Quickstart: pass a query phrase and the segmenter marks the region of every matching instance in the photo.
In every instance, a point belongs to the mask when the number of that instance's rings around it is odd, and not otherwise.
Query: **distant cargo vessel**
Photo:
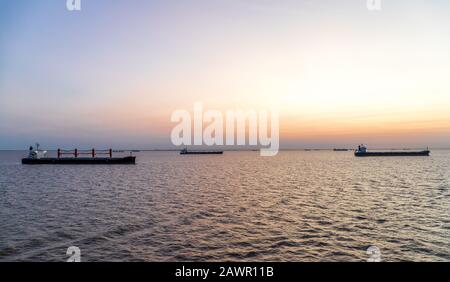
[[[136,157],[132,156],[122,157],[112,157],[112,149],[101,151],[97,151],[94,149],[87,151],[81,151],[77,149],[70,151],[66,151],[59,149],[57,151],[57,158],[50,158],[46,156],[48,151],[39,150],[39,144],[36,144],[36,150],[32,147],[30,147],[29,152],[29,156],[22,159],[22,164],[27,165],[97,165],[129,164],[135,164]],[[95,157],[98,155],[108,155],[108,157]],[[81,155],[89,155],[92,157],[78,157]],[[65,155],[73,155],[73,157],[61,157]]]
[[[333,150],[333,151],[340,152],[349,151],[349,149],[344,149],[336,148],[334,149]]]
[[[369,152],[367,151],[367,147],[363,145],[360,145],[356,151],[354,153],[356,157],[381,157],[386,156],[390,157],[401,156],[429,156],[431,152],[427,149],[428,150],[418,151],[397,151],[377,152]]]
[[[216,155],[221,154],[223,154],[223,151],[188,151],[187,147],[186,149],[185,147],[184,149],[180,151],[180,155],[199,155],[212,154]]]

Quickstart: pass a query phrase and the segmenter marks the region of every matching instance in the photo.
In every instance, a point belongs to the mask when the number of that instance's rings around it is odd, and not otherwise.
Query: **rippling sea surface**
[[[282,151],[275,157],[260,157],[258,152],[227,152],[222,156],[181,156],[176,152],[138,152],[137,164],[133,166],[23,166],[19,162],[26,152],[0,152],[0,261],[66,261],[66,249],[72,245],[81,248],[81,261],[366,261],[369,256],[366,252],[370,246],[379,247],[382,261],[450,261],[450,150],[434,150],[431,157],[355,158],[351,152],[311,151]]]

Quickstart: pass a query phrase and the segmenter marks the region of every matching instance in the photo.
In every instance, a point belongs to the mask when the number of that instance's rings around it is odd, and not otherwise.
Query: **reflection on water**
[[[261,158],[258,152],[227,152],[222,156],[181,156],[174,152],[139,152],[137,166],[23,166],[18,163],[24,152],[0,152],[0,261],[63,261],[67,259],[66,251],[69,246],[79,246],[83,261],[299,261],[366,261],[369,257],[366,252],[370,246],[379,247],[383,261],[450,261],[450,151],[433,151],[432,157],[368,158],[356,158],[349,152],[313,151],[286,151],[273,158]]]

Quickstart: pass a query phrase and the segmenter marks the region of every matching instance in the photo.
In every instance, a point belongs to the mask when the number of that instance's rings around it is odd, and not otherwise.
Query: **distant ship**
[[[188,151],[187,147],[186,149],[185,147],[184,149],[180,151],[180,155],[198,155],[213,154],[217,155],[218,154],[223,154],[223,151]]]
[[[39,150],[39,144],[36,144],[36,150],[31,146],[29,149],[29,153],[28,157],[22,159],[22,164],[27,165],[102,165],[125,164],[135,164],[136,157],[132,156],[122,157],[112,157],[113,150],[112,149],[101,151],[97,151],[94,149],[86,151],[81,151],[77,149],[70,151],[57,150],[57,157],[53,158],[47,157],[47,151]],[[89,155],[92,157],[78,157],[81,155]],[[106,155],[109,157],[95,157],[98,155]],[[74,157],[62,157],[65,155],[71,155]]]
[[[345,151],[349,151],[349,149],[342,149],[337,148],[333,149],[333,151],[340,152]]]
[[[389,156],[393,157],[398,156],[429,156],[430,154],[430,150],[416,151],[395,151],[375,152],[369,152],[367,151],[367,147],[364,145],[359,145],[357,150],[354,153],[356,157],[378,157]]]

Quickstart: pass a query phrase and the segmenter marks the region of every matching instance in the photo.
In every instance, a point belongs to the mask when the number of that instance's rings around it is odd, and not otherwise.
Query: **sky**
[[[81,11],[67,11],[66,0],[0,0],[0,149],[22,149],[38,141],[47,148],[103,147],[151,149],[171,147],[170,133],[175,125],[170,119],[173,112],[179,109],[193,110],[194,102],[202,102],[205,110],[266,109],[276,107],[280,114],[280,142],[282,148],[319,148],[354,147],[361,142],[373,147],[450,147],[450,2],[442,0],[382,0],[382,10],[368,11],[365,0],[178,0],[153,1],[145,0],[81,0]]]

